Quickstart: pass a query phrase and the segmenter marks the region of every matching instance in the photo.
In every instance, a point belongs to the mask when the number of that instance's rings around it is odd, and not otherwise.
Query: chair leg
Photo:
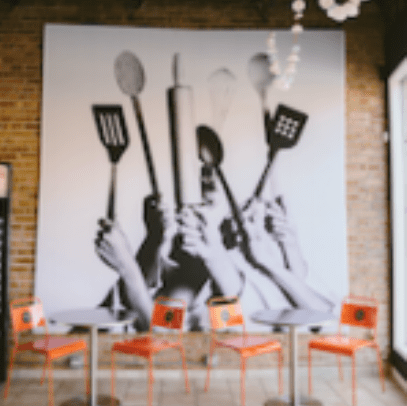
[[[246,364],[246,359],[243,357],[241,357],[241,383],[240,381],[241,389],[241,405],[244,406],[245,406],[245,382]]]
[[[209,389],[210,375],[210,371],[212,366],[212,362],[214,350],[214,345],[212,341],[211,344],[209,354],[208,365],[207,370],[207,374],[205,386],[204,390],[206,391]]]
[[[90,381],[89,364],[88,360],[89,360],[88,352],[87,348],[85,349],[84,350],[84,371],[85,387],[86,393],[89,397],[90,393]]]
[[[44,385],[43,384],[45,380],[47,368],[47,362],[45,361],[43,366],[43,370],[42,375],[40,382],[40,385]]]
[[[279,369],[278,375],[279,373],[278,378],[279,394],[282,395],[283,393],[283,378],[282,373],[283,361],[283,357],[282,350],[279,350],[278,353],[278,371]]]
[[[5,400],[8,396],[9,389],[11,381],[11,377],[12,375],[14,362],[17,351],[15,347],[13,347],[13,350],[11,355],[9,368],[7,380],[5,389],[4,394],[4,398]]]
[[[343,372],[341,360],[341,355],[337,354],[337,359],[339,375],[339,378],[342,382],[343,380]]]
[[[50,358],[47,358],[46,365],[47,363],[48,375],[48,402],[49,406],[54,406],[54,395],[53,374],[51,360]]]
[[[114,351],[111,351],[111,406],[114,406],[115,390],[115,355]]]
[[[190,391],[188,376],[187,364],[186,363],[185,351],[183,347],[181,345],[180,350],[182,360],[183,370],[184,370],[185,380],[186,392],[189,393]]]
[[[385,381],[381,358],[380,351],[379,347],[378,346],[376,347],[378,364],[380,378],[382,383],[382,387],[383,393],[385,390]]]
[[[352,355],[352,402],[353,406],[356,406],[357,402],[356,391],[356,376],[355,359],[355,355]]]
[[[312,393],[312,369],[311,364],[312,360],[311,355],[311,349],[312,348],[308,347],[308,390],[310,397]]]
[[[153,384],[154,380],[153,375],[153,359],[151,355],[148,359],[149,366],[148,377],[148,405],[151,406],[152,406],[153,396]]]

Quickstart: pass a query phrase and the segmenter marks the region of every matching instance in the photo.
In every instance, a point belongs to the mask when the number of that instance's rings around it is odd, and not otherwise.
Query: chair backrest
[[[212,330],[225,329],[231,327],[240,326],[245,330],[244,320],[239,300],[237,297],[233,296],[234,297],[214,297],[208,301],[208,307],[210,315],[210,320]]]
[[[154,327],[159,327],[171,330],[178,330],[182,332],[184,323],[184,319],[186,307],[186,303],[182,299],[170,298],[161,296],[156,298],[154,305],[150,328],[151,332]]]
[[[30,330],[36,327],[46,327],[46,321],[43,312],[43,308],[42,303],[40,299],[36,297],[31,297],[27,298],[23,298],[14,300],[10,304],[10,314],[12,327],[14,336],[17,336],[19,332]]]
[[[376,299],[370,297],[352,296],[347,296],[342,302],[340,323],[343,325],[348,325],[354,327],[360,327],[368,329],[373,329],[376,335],[378,304]]]

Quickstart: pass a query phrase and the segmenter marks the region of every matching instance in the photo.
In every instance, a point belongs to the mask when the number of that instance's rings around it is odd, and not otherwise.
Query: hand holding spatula
[[[93,105],[92,109],[101,142],[106,149],[111,163],[111,179],[108,199],[107,218],[113,222],[115,219],[115,204],[116,182],[116,167],[122,155],[126,149],[129,143],[128,133],[121,106],[115,105]],[[116,311],[120,306],[119,299],[118,285],[114,285],[112,292],[111,302],[110,307]]]

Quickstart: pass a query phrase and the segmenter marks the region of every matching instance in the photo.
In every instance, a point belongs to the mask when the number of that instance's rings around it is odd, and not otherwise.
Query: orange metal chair
[[[342,302],[339,330],[336,335],[322,337],[310,340],[308,346],[309,395],[312,393],[311,354],[311,350],[318,350],[337,354],[339,373],[340,379],[343,380],[343,376],[341,362],[341,356],[349,356],[352,360],[352,394],[353,406],[356,406],[357,401],[356,396],[356,379],[355,360],[356,352],[360,349],[368,347],[373,347],[376,351],[380,377],[381,378],[383,391],[385,390],[385,385],[379,345],[376,340],[377,334],[377,326],[378,304],[374,298],[353,296],[352,295],[345,298]],[[347,325],[353,327],[359,327],[372,331],[372,338],[365,339],[342,335],[341,330],[341,325]]]
[[[115,353],[117,352],[139,356],[147,359],[149,364],[148,385],[149,383],[148,404],[151,406],[153,397],[153,356],[161,351],[169,349],[179,349],[181,356],[185,379],[186,392],[190,391],[185,357],[185,353],[182,338],[186,305],[184,301],[180,299],[169,298],[161,296],[155,300],[153,312],[148,335],[115,343],[113,344],[111,352],[112,366],[112,406],[114,397],[115,387]],[[163,332],[175,331],[178,336],[176,340],[167,340],[154,335],[154,331],[157,327]]]
[[[246,333],[244,319],[239,301],[237,297],[216,297],[209,300],[208,305],[210,315],[211,333],[211,337],[210,350],[205,388],[205,392],[209,389],[210,372],[214,350],[218,347],[229,348],[235,351],[239,354],[241,363],[241,377],[240,381],[241,389],[241,404],[245,406],[245,382],[246,362],[247,358],[265,353],[278,352],[279,384],[279,392],[281,395],[283,391],[282,368],[282,364],[283,358],[281,345],[279,341],[273,340],[263,336],[249,335]],[[238,327],[242,333],[238,336],[229,338],[221,338],[220,331],[228,329],[233,327]]]
[[[13,333],[13,338],[14,344],[10,360],[9,372],[4,394],[4,399],[8,396],[14,361],[17,353],[24,351],[31,351],[45,355],[45,360],[41,382],[43,384],[46,372],[48,368],[48,403],[50,406],[54,404],[53,387],[52,360],[80,351],[84,351],[84,358],[85,362],[84,366],[86,387],[87,394],[89,394],[89,383],[87,377],[87,346],[86,341],[67,337],[49,336],[46,320],[43,313],[43,308],[41,300],[36,297],[13,300],[10,305],[10,314]],[[31,330],[38,327],[44,327],[45,331],[44,338],[33,341],[20,343],[20,334]]]

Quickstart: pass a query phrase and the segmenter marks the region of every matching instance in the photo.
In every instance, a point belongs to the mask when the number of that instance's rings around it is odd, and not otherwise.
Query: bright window
[[[390,115],[391,145],[391,192],[392,226],[393,282],[393,349],[407,362],[407,57],[396,69],[389,79]]]

